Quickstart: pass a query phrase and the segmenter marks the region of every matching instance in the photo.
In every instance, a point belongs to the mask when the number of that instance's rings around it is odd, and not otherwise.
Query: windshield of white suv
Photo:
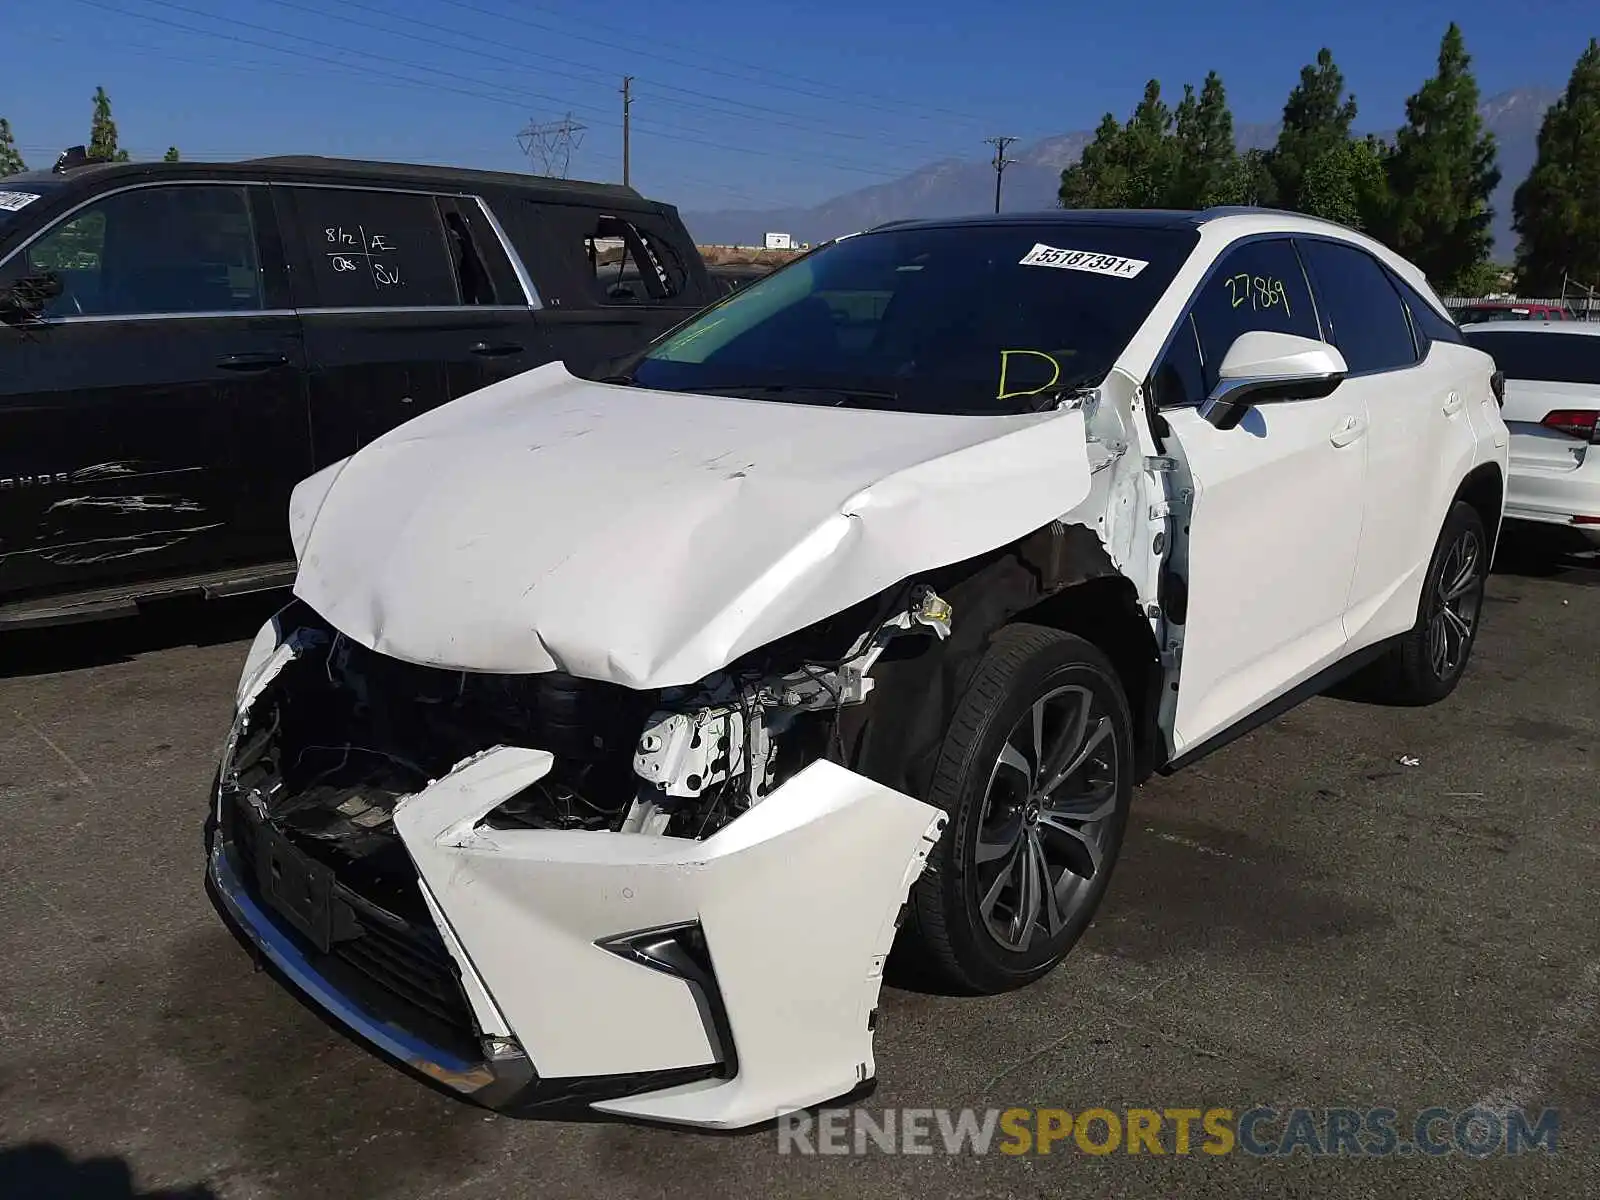
[[[747,396],[778,401],[882,408],[931,413],[987,415],[1037,410],[1065,392],[1100,382],[1199,240],[1191,229],[1043,222],[891,229],[842,239],[749,286],[662,340],[639,360],[625,381],[655,389]]]

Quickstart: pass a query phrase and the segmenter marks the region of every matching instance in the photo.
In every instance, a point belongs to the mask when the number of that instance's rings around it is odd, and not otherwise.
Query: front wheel
[[[1059,963],[1085,930],[1104,896],[1123,839],[1131,802],[1133,771],[1132,721],[1121,683],[1105,655],[1081,638],[1042,626],[1014,625],[997,634],[957,707],[944,742],[928,800],[951,813],[951,823],[912,893],[912,935],[940,975],[964,990],[991,993],[1017,988],[1040,978]]]
[[[1469,505],[1458,500],[1447,515],[1424,581],[1417,622],[1377,664],[1385,699],[1394,704],[1421,706],[1436,703],[1451,694],[1461,679],[1475,641],[1483,605],[1490,560],[1487,535],[1479,514]]]

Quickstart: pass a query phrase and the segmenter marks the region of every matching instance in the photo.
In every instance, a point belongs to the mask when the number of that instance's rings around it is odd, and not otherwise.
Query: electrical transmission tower
[[[517,134],[518,144],[538,174],[552,177],[567,178],[573,153],[580,147],[586,126],[575,121],[570,112],[562,120],[543,123],[531,123]]]
[[[1001,210],[1001,184],[1005,167],[1018,161],[1005,156],[1005,149],[1018,139],[1012,136],[995,136],[983,140],[995,147],[995,155],[992,164],[996,172],[995,199],[994,211],[997,215]]]

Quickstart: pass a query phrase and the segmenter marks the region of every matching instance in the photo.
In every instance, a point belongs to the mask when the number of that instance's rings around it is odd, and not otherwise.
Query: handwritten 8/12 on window
[[[1282,307],[1286,316],[1292,316],[1285,285],[1281,279],[1241,273],[1224,279],[1223,283],[1230,293],[1231,307],[1236,308],[1248,302],[1255,311]]]

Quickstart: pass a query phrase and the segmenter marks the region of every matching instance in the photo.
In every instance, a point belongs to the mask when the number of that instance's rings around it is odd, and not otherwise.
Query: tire
[[[1488,540],[1481,518],[1471,506],[1458,500],[1447,515],[1426,574],[1416,624],[1375,664],[1374,681],[1386,703],[1421,707],[1439,702],[1452,693],[1462,677],[1479,628],[1490,561]],[[1472,555],[1470,579],[1463,574],[1464,553]],[[1440,637],[1445,638],[1441,654]]]
[[[1089,925],[1103,897],[1122,844],[1131,803],[1134,760],[1131,713],[1120,680],[1106,656],[1084,639],[1046,627],[1018,624],[1001,629],[980,662],[948,728],[927,799],[952,817],[911,895],[910,948],[949,983],[964,991],[993,994],[1024,986],[1042,977],[1061,961]],[[1075,771],[1041,803],[1034,779],[1039,756],[1033,738],[1035,709],[1041,714],[1047,765],[1073,758],[1092,740],[1092,748]],[[1038,904],[1030,906],[1024,884],[1038,880],[1041,859],[1052,888],[1034,891]],[[1077,733],[1077,751],[1066,750]]]

